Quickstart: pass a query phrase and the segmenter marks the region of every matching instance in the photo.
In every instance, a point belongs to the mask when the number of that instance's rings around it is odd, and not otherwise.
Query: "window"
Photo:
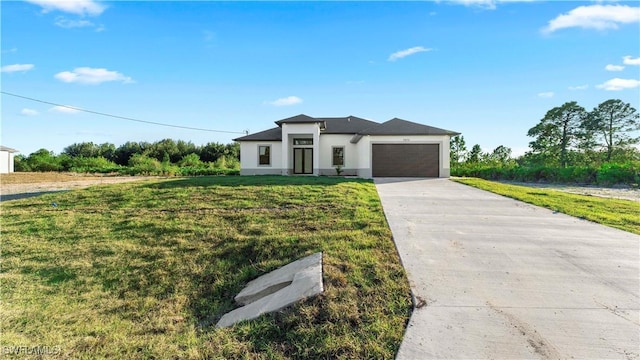
[[[258,164],[261,165],[270,165],[270,146],[259,146],[258,149],[259,155],[259,159]]]
[[[344,166],[344,147],[332,147],[332,166]]]
[[[313,145],[313,139],[294,139],[294,145]]]

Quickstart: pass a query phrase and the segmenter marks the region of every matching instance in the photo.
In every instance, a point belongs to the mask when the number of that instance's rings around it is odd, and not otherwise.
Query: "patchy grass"
[[[503,184],[475,178],[460,178],[451,180],[502,195],[573,216],[578,217],[640,235],[640,203],[626,200],[596,197],[574,194],[548,189],[534,188],[523,186]]]
[[[0,346],[60,346],[62,358],[240,358],[251,359],[324,358],[393,358],[400,344],[411,309],[409,286],[392,240],[374,185],[370,181],[307,177],[204,177],[196,178],[116,184],[2,203],[2,254],[0,319],[2,335]],[[322,250],[325,293],[279,312],[223,329],[213,326],[224,313],[234,308],[233,297],[252,279],[299,258]]]
[[[95,180],[104,178],[104,176],[99,176],[75,173],[53,172],[13,172],[15,173],[4,174],[0,174],[0,184],[26,184],[33,183],[56,182],[65,182],[83,180]]]

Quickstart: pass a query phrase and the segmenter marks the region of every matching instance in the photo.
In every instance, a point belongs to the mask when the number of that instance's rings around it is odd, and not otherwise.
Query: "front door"
[[[313,174],[313,148],[294,148],[294,154],[293,158],[294,162],[294,168],[293,170],[294,174]]]

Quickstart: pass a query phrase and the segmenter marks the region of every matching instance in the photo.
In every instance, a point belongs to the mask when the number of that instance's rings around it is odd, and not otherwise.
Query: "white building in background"
[[[18,150],[7,147],[0,145],[0,173],[14,173],[14,157]]]

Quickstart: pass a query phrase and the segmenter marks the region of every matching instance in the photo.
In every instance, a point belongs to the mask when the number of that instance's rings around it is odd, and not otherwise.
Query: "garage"
[[[372,173],[373,177],[439,177],[439,144],[372,144]]]

